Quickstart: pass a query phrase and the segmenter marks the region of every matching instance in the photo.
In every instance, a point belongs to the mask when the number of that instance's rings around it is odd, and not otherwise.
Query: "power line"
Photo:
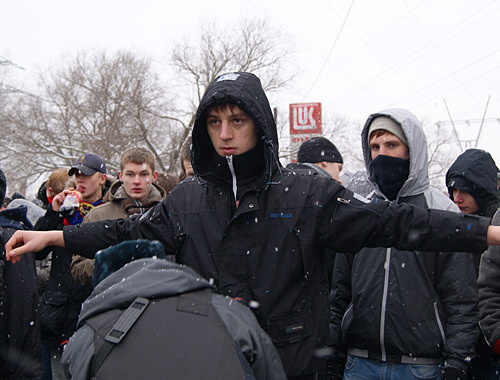
[[[327,56],[324,61],[322,66],[316,78],[313,82],[309,89],[304,96],[302,100],[303,101],[308,96],[310,92],[317,82],[323,71],[339,39],[343,29],[345,25],[352,8],[354,4],[354,0],[352,0],[351,4],[345,17],[342,24],[340,29],[337,35]]]

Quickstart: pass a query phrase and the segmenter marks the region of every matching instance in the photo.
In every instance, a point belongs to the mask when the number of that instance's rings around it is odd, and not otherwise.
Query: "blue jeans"
[[[441,380],[442,376],[441,369],[439,364],[423,365],[398,364],[386,363],[382,363],[369,359],[348,355],[343,380]]]

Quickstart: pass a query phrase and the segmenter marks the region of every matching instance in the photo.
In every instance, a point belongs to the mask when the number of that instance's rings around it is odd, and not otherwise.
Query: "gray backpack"
[[[105,379],[168,379],[197,380],[234,379],[255,380],[254,375],[247,361],[237,346],[211,302],[212,293],[210,288],[206,288],[172,297],[156,299],[137,298],[126,310],[114,309],[95,316],[84,322],[94,330],[94,346],[95,354],[92,365],[91,378],[96,380]]]

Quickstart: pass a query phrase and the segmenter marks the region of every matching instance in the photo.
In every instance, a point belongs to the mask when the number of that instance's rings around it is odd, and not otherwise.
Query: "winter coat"
[[[420,244],[415,244],[412,249],[398,248],[364,248],[355,255],[337,254],[333,278],[334,285],[331,294],[333,339],[338,357],[347,349],[356,356],[368,357],[381,362],[401,363],[411,357],[414,364],[419,364],[416,358],[434,359],[437,363],[444,357],[457,359],[464,367],[474,354],[474,346],[478,336],[477,292],[471,254],[459,253],[441,253],[438,248],[435,253],[424,253]],[[368,133],[371,122],[376,116],[388,116],[400,123],[408,142],[409,152],[409,176],[397,195],[396,202],[402,204],[413,204],[424,208],[459,211],[457,206],[441,192],[429,187],[427,157],[427,143],[420,123],[410,112],[400,109],[382,111],[369,117],[362,131],[362,144],[366,169],[373,188],[372,197],[386,198],[373,179]],[[410,241],[417,232],[409,228],[405,233]],[[438,224],[430,229],[444,229],[444,225]],[[455,250],[459,250],[461,246],[455,246]]]
[[[330,178],[331,176],[328,172],[319,166],[312,163],[291,163],[287,165],[287,168],[296,171],[301,171],[310,175],[317,175],[326,178]],[[329,284],[331,284],[334,264],[335,260],[335,252],[332,250],[326,249],[326,263],[325,268],[327,272],[328,280]]]
[[[450,167],[446,174],[446,184],[448,188],[450,199],[454,200],[453,193],[453,189],[455,188],[467,191],[472,196],[478,205],[478,209],[474,214],[492,217],[500,205],[500,196],[497,189],[497,175],[498,169],[493,159],[489,153],[483,150],[477,149],[468,149],[458,157]],[[496,360],[482,333],[476,345],[476,357],[472,363],[472,367],[480,369],[484,363],[491,363]],[[476,276],[479,276],[481,255],[474,255],[473,259]],[[485,262],[484,265],[488,272],[490,264]]]
[[[477,149],[468,149],[458,157],[448,170],[446,174],[446,184],[448,188],[449,196],[453,201],[453,188],[458,188],[466,191],[472,196],[480,209],[474,214],[485,216],[492,217],[500,205],[500,195],[497,189],[497,177],[498,169],[493,159],[489,153],[483,150]]]
[[[79,321],[80,328],[70,340],[64,351],[62,361],[68,367],[73,379],[89,380],[93,357],[96,352],[94,345],[94,330],[85,322],[95,316],[117,308],[125,309],[139,296],[157,302],[164,298],[173,297],[203,289],[210,289],[211,285],[190,268],[169,262],[163,259],[146,259],[134,260],[121,269],[105,278],[95,289],[93,293],[83,305]],[[198,372],[198,378],[211,379],[209,374],[233,365],[241,366],[240,362],[221,364],[229,357],[213,361],[213,354],[227,352],[226,346],[214,347],[192,332],[183,327],[182,321],[174,333],[170,332],[169,323],[176,316],[167,314],[163,315],[164,325],[144,331],[139,337],[144,341],[134,341],[132,345],[152,347],[135,353],[132,360],[140,360],[142,366],[149,368],[140,371],[172,374],[180,371],[184,372],[184,378],[191,378]],[[286,379],[279,357],[269,338],[260,327],[250,310],[241,304],[221,295],[211,294],[211,305],[216,311],[233,340],[230,344],[237,347],[250,364],[256,379]],[[147,352],[156,346],[154,342],[148,345],[148,334],[155,335],[160,334],[165,336],[163,347],[155,352]],[[115,349],[119,349],[120,344],[130,344],[130,340],[135,337],[130,334],[136,327],[135,323],[123,343],[119,343]],[[148,306],[143,314],[154,313],[152,306]],[[161,355],[162,359],[152,362],[157,355]],[[141,323],[142,314],[137,323]],[[213,329],[219,332],[214,324]],[[200,371],[204,372],[202,377]]]
[[[105,202],[97,207],[93,208],[84,218],[84,223],[98,221],[108,219],[117,219],[122,218],[126,219],[131,215],[125,211],[122,205],[122,201],[131,199],[126,193],[123,187],[123,183],[117,180],[110,188],[105,198]],[[157,203],[162,201],[166,195],[165,190],[153,183],[150,193],[144,203]],[[143,209],[141,214],[148,210],[147,209]]]
[[[23,205],[16,208],[0,211],[0,242],[1,246],[0,261],[0,379],[17,380],[40,379],[42,372],[40,338],[40,323],[38,315],[38,296],[34,258],[32,253],[24,254],[19,263],[13,264],[6,261],[4,245],[17,230],[23,230],[32,229],[31,223],[27,218],[27,207]]]
[[[123,208],[122,201],[131,199],[124,190],[122,182],[118,181],[112,185],[107,193],[106,197],[108,201],[92,209],[85,217],[82,223],[87,223],[109,219],[126,219],[131,215]],[[71,272],[73,277],[77,284],[88,287],[92,285],[92,277],[94,260],[83,257],[79,255],[74,255],[71,264]],[[146,201],[148,207],[143,209],[141,214],[149,209],[152,205],[160,202],[165,196],[165,190],[154,184]]]
[[[335,180],[301,173],[282,168],[278,159],[278,138],[272,112],[258,78],[249,73],[237,73],[220,77],[209,86],[200,104],[193,131],[193,165],[196,176],[188,178],[173,189],[166,199],[141,217],[132,217],[127,220],[109,221],[64,228],[64,238],[67,250],[91,257],[98,250],[128,239],[161,240],[167,253],[176,255],[177,262],[190,266],[206,279],[213,279],[217,292],[247,302],[256,301],[259,307],[253,310],[260,324],[270,336],[279,352],[287,375],[292,377],[315,372],[323,368],[325,361],[314,353],[325,346],[329,329],[329,286],[325,268],[325,247],[340,252],[357,252],[364,246],[393,246],[410,249],[418,245],[423,249],[484,251],[488,219],[434,210],[429,211],[408,205],[397,206],[379,199],[369,202],[341,186]],[[204,115],[210,105],[225,102],[236,104],[253,118],[261,138],[254,150],[228,160],[216,155],[207,133]],[[250,182],[238,177],[239,165],[253,165],[254,161],[263,162],[258,174]],[[411,227],[416,232],[409,240],[407,230]],[[240,204],[236,208],[235,191]],[[254,160],[246,159],[248,153]],[[253,168],[245,169],[254,174]]]
[[[493,348],[495,344],[500,338],[500,246],[490,246],[486,252],[481,257],[478,282],[479,296],[480,322],[481,330],[489,345]],[[500,212],[497,211],[492,220],[492,225],[500,225]],[[495,353],[500,356],[500,342],[496,348]]]
[[[52,253],[51,268],[49,278],[46,289],[41,297],[40,312],[42,342],[47,345],[53,346],[59,348],[66,342],[76,329],[76,325],[82,302],[90,295],[91,290],[76,284],[70,272],[71,256],[64,248],[58,247],[48,247],[40,252],[36,252],[36,259],[41,260],[45,259],[49,253]],[[49,205],[46,214],[38,220],[34,229],[39,231],[58,230],[62,230],[64,225],[64,218],[60,216],[58,212],[53,211],[51,205]]]

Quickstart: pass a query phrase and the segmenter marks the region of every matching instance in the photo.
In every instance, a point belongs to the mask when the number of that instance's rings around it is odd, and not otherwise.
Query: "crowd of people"
[[[54,170],[37,195],[42,206],[10,203],[0,214],[3,252],[0,281],[0,377],[8,379],[100,379],[127,378],[339,380],[343,379],[404,380],[408,379],[481,380],[500,379],[500,222],[499,170],[488,152],[471,148],[459,156],[446,173],[447,195],[429,186],[427,143],[420,121],[406,109],[389,109],[369,115],[360,135],[366,169],[355,178],[342,177],[344,161],[335,144],[323,137],[311,138],[301,145],[296,161],[283,168],[278,157],[278,138],[273,113],[259,79],[254,74],[241,72],[222,75],[209,85],[200,103],[191,134],[181,149],[181,178],[156,173],[154,156],[146,148],[134,147],[122,152],[117,179],[107,173],[105,160],[89,151],[76,159],[71,168]],[[0,171],[0,201],[5,197],[7,180]]]

